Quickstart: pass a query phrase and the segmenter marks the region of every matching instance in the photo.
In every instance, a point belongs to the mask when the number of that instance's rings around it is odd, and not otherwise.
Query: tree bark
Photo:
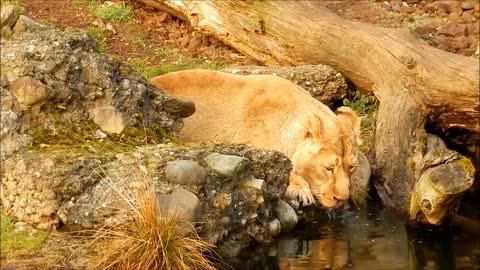
[[[407,211],[412,187],[416,179],[415,171],[426,150],[426,136],[424,125],[427,119],[433,119],[440,128],[460,127],[476,132],[480,132],[479,69],[478,59],[453,54],[436,49],[417,39],[406,30],[384,28],[367,24],[345,20],[329,11],[317,1],[258,1],[254,0],[232,1],[184,1],[162,0],[138,0],[186,20],[197,30],[214,37],[267,65],[287,65],[326,64],[339,71],[361,89],[373,92],[380,101],[376,131],[375,152],[376,173],[384,180],[376,183],[379,194],[386,204]]]

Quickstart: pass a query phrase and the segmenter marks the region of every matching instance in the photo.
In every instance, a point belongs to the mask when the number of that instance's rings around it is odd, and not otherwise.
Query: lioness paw
[[[309,188],[296,186],[297,185],[289,185],[287,188],[285,195],[288,198],[293,200],[297,200],[304,206],[314,204],[315,201],[313,196]]]

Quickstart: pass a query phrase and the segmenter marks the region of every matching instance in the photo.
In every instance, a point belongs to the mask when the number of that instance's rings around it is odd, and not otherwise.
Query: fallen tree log
[[[407,211],[413,186],[419,176],[414,175],[420,170],[421,161],[426,152],[427,137],[424,127],[427,119],[433,120],[439,128],[461,127],[475,132],[480,132],[479,69],[479,60],[452,54],[431,47],[416,38],[405,30],[391,29],[345,20],[334,14],[316,1],[184,1],[162,0],[137,0],[172,14],[191,23],[194,28],[216,38],[267,65],[285,65],[326,64],[339,71],[361,89],[373,92],[380,101],[375,139],[375,168],[380,180],[375,183],[380,196],[387,205]]]

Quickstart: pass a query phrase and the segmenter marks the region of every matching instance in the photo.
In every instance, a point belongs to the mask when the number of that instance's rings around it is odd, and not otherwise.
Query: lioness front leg
[[[295,200],[298,198],[299,202],[303,204],[302,205],[306,206],[307,205],[314,204],[315,201],[310,189],[309,183],[301,177],[293,173],[290,173],[289,182],[285,195],[287,198]]]

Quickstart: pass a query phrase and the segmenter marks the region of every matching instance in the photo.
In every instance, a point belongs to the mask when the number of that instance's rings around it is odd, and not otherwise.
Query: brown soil
[[[133,18],[126,22],[110,22],[116,32],[107,31],[106,52],[124,62],[132,62],[136,60],[145,60],[149,66],[156,66],[170,64],[176,64],[188,61],[196,60],[200,62],[242,65],[255,64],[254,60],[248,58],[218,41],[204,37],[204,44],[193,48],[187,48],[188,44],[181,44],[183,40],[191,38],[193,29],[183,22],[164,13],[135,2],[128,2],[134,6]],[[47,22],[63,28],[67,27],[85,29],[99,26],[94,26],[95,21],[98,21],[92,13],[91,8],[86,4],[76,4],[71,0],[21,0],[26,10],[26,15],[35,20],[42,22]],[[157,57],[154,52],[161,48],[166,48],[169,56],[163,57]],[[103,20],[104,25],[109,23]],[[122,2],[118,0],[113,2]]]
[[[243,55],[214,39],[201,36],[202,44],[197,46],[188,46],[192,39],[193,29],[187,24],[153,8],[131,1],[130,4],[134,6],[133,19],[125,23],[111,23],[117,34],[108,31],[106,52],[123,61],[130,62],[137,60],[145,60],[149,66],[156,66],[168,64],[176,64],[191,60],[210,63],[222,63],[228,65],[240,65],[257,64],[254,60]],[[391,28],[406,28],[431,45],[444,50],[469,56],[473,55],[478,47],[479,33],[479,6],[478,1],[470,10],[462,9],[460,4],[449,6],[435,5],[435,2],[456,2],[461,3],[476,0],[441,1],[427,0],[404,0],[377,1],[367,0],[347,0],[337,1],[323,0],[324,5],[344,18],[375,24]],[[58,26],[85,29],[93,26],[95,19],[89,6],[85,4],[74,4],[73,0],[21,0],[26,9],[26,15],[36,20],[50,22]],[[167,48],[169,55],[164,57],[155,56],[155,51],[161,48]],[[121,0],[115,0],[111,2],[121,2]]]

